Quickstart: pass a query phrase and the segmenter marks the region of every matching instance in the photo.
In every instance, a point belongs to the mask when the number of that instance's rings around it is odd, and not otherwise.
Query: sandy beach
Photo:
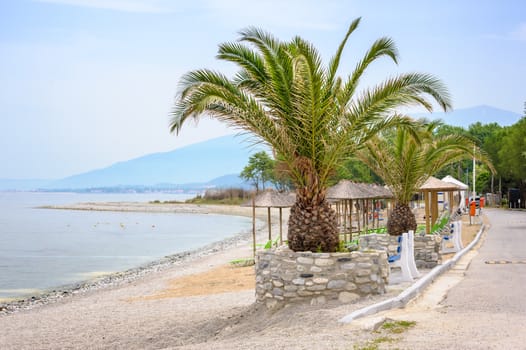
[[[389,286],[386,294],[361,299],[346,305],[328,303],[321,306],[295,305],[271,312],[255,305],[254,278],[253,267],[235,267],[228,263],[235,259],[250,257],[252,253],[252,238],[249,232],[229,240],[211,245],[190,254],[183,254],[128,274],[124,273],[108,281],[72,291],[45,301],[27,302],[14,311],[0,313],[0,349],[169,349],[250,349],[257,348],[278,349],[347,349],[368,339],[371,334],[353,325],[340,324],[337,320],[353,311],[370,304],[393,297],[407,287],[408,283]],[[115,203],[85,203],[56,209],[154,211],[178,211],[252,216],[252,209],[235,206],[222,206],[175,204]],[[267,226],[259,224],[257,236],[259,242],[264,242],[268,234]],[[280,232],[277,211],[273,215],[272,233]],[[257,209],[257,217],[266,220],[266,209]]]

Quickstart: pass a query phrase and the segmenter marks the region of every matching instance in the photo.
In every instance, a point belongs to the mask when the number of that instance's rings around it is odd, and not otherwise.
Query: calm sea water
[[[251,229],[251,218],[208,214],[129,213],[40,209],[35,207],[51,204],[67,204],[81,202],[128,201],[146,202],[153,200],[184,200],[190,196],[169,194],[85,194],[59,193],[18,193],[0,192],[0,300],[25,296],[58,286],[83,281],[101,274],[120,271],[139,266],[167,255],[197,248]]]

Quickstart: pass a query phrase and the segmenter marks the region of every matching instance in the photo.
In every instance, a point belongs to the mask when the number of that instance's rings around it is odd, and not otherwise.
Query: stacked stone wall
[[[418,268],[432,268],[439,264],[441,260],[440,248],[441,238],[439,235],[414,235],[414,243],[415,263]],[[397,243],[398,236],[393,236],[386,234],[369,234],[360,236],[359,241],[360,250],[366,250],[370,249],[381,250],[387,251],[388,255],[393,255],[397,254],[398,241]]]
[[[256,294],[257,302],[263,303],[269,308],[300,301],[307,301],[312,305],[325,303],[330,300],[337,300],[342,303],[348,303],[360,297],[375,294],[383,294],[388,281],[389,268],[385,251],[378,251],[374,250],[348,253],[328,253],[294,252],[285,246],[277,248],[258,252],[256,264]]]

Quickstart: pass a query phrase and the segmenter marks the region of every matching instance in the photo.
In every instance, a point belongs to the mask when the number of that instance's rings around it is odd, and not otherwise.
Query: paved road
[[[430,310],[425,310],[417,304],[409,308],[403,316],[408,320],[412,319],[417,322],[415,328],[405,333],[401,341],[390,345],[389,348],[414,349],[526,349],[526,212],[491,209],[484,209],[490,223],[490,227],[478,252],[467,269],[464,278],[458,278],[458,282],[447,292],[446,298],[436,307]],[[454,276],[455,271],[451,271],[450,276]]]

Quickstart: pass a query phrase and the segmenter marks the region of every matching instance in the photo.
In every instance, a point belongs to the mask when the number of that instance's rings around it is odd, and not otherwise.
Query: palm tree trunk
[[[330,252],[337,251],[339,244],[339,235],[337,227],[337,217],[336,213],[325,199],[319,201],[313,200],[309,200],[298,195],[296,202],[292,207],[290,213],[288,227],[288,240],[289,248],[295,251]]]
[[[387,228],[389,234],[391,235],[398,236],[405,232],[411,230],[415,231],[417,227],[416,219],[413,213],[408,204],[397,202],[394,209],[391,212],[388,219]]]

